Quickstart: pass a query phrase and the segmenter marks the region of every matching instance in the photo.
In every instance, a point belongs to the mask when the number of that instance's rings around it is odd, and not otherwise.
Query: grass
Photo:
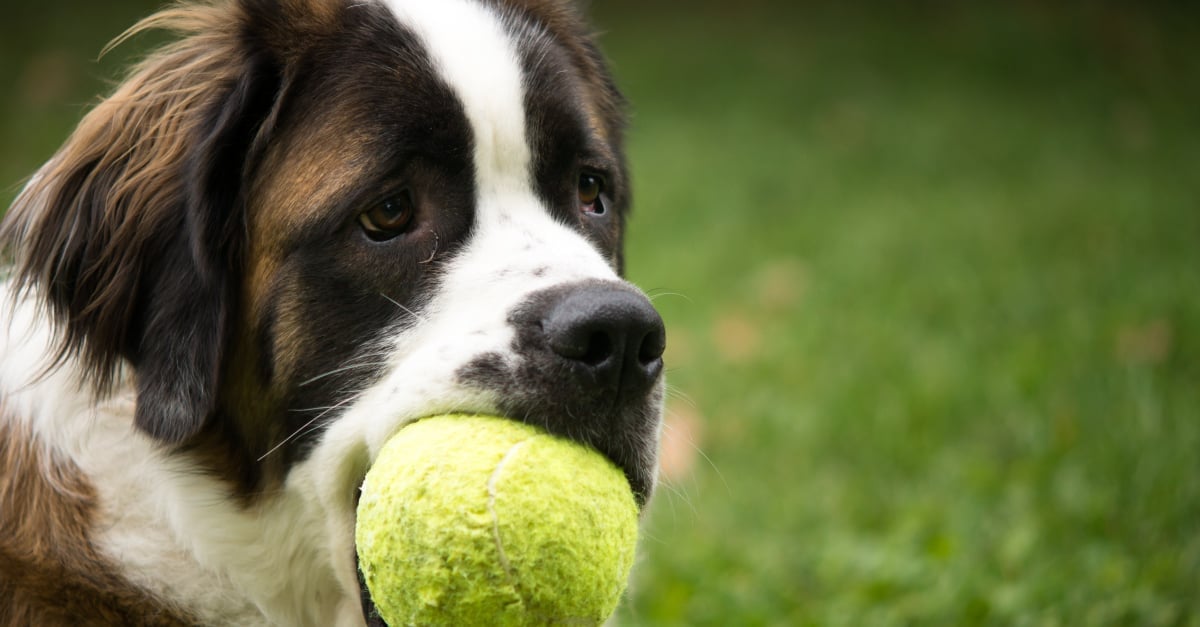
[[[1116,7],[930,9],[778,8],[759,3],[735,10],[711,2],[688,12],[618,8],[601,17],[618,74],[637,110],[631,150],[640,186],[629,256],[633,279],[655,291],[670,330],[670,431],[706,454],[669,480],[649,516],[642,558],[622,624],[1146,624],[1197,624],[1200,569],[1200,189],[1200,129],[1194,116],[1200,101],[1194,20]]]
[[[628,248],[631,277],[651,292],[669,327],[668,476],[647,517],[639,564],[619,625],[1200,625],[1200,117],[1200,20],[1177,5],[916,4],[907,8],[757,2],[595,3],[618,78],[636,108],[630,142],[638,198]],[[58,63],[71,78],[67,87],[7,89],[0,132],[0,174],[14,182],[47,156],[73,121],[95,85],[77,67],[142,9],[116,2],[79,37],[39,12],[0,59],[0,77],[20,76],[31,63]]]

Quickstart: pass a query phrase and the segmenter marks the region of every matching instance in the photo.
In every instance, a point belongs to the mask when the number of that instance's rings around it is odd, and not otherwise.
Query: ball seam
[[[512,571],[511,564],[506,555],[500,534],[499,518],[495,508],[497,496],[497,484],[501,473],[507,464],[532,438],[528,438],[512,445],[494,469],[487,483],[488,497],[488,511],[492,521],[494,543],[497,549],[499,561],[505,572],[515,585],[515,575]]]

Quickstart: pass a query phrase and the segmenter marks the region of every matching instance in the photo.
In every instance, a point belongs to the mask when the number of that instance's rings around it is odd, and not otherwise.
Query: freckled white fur
[[[553,220],[532,191],[530,150],[526,137],[521,69],[517,50],[495,10],[467,0],[382,0],[423,42],[442,78],[462,101],[474,135],[478,198],[474,237],[448,267],[441,288],[420,315],[420,322],[383,340],[389,363],[382,379],[365,391],[333,422],[308,459],[291,470],[282,493],[245,512],[229,500],[224,486],[187,467],[184,459],[168,456],[132,426],[134,399],[131,382],[123,379],[113,396],[97,404],[80,382],[78,366],[71,361],[44,378],[36,379],[56,333],[38,305],[15,301],[7,285],[0,290],[0,391],[9,406],[5,416],[20,416],[55,457],[73,460],[98,490],[103,516],[98,544],[131,579],[164,598],[173,599],[207,623],[237,625],[362,625],[353,543],[355,490],[386,439],[407,423],[425,416],[457,410],[484,412],[496,410],[493,394],[456,383],[455,372],[483,352],[510,354],[513,332],[506,320],[508,312],[530,293],[560,283],[590,278],[619,280],[605,258],[577,232]]]

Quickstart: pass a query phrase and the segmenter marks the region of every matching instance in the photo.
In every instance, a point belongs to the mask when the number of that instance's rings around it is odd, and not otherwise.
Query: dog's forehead
[[[619,124],[599,101],[608,98],[606,83],[589,63],[579,62],[578,42],[571,41],[573,23],[566,13],[551,11],[538,2],[508,4],[475,0],[377,0],[359,5],[363,19],[355,24],[360,37],[340,40],[357,42],[317,54],[318,64],[304,68],[313,75],[302,82],[303,88],[288,90],[286,98],[303,102],[287,109],[293,114],[269,149],[255,187],[255,210],[249,215],[261,244],[284,241],[326,215],[328,208],[403,168],[396,154],[440,152],[467,156],[477,198],[534,197],[546,146],[555,144],[565,127],[589,139],[590,148],[608,163],[616,161],[613,132]],[[413,135],[433,134],[435,128],[463,130],[427,138],[425,146],[411,144]],[[558,116],[547,125],[546,115]]]
[[[472,0],[384,0],[401,24],[419,38],[439,77],[459,98],[473,133],[477,190],[483,196],[505,192],[528,192],[531,157],[526,135],[524,84],[519,50],[501,16],[495,9]]]

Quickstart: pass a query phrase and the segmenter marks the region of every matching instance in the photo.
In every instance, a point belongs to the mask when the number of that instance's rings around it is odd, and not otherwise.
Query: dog
[[[138,64],[114,92],[90,111],[58,152],[29,180],[0,226],[9,265],[0,298],[0,625],[381,625],[357,569],[352,529],[359,484],[386,439],[420,418],[454,411],[500,415],[591,445],[623,469],[641,507],[653,493],[663,399],[664,322],[644,294],[621,277],[631,188],[623,148],[627,106],[578,9],[552,0],[211,0],[167,8],[130,30],[167,29],[178,36]]]

